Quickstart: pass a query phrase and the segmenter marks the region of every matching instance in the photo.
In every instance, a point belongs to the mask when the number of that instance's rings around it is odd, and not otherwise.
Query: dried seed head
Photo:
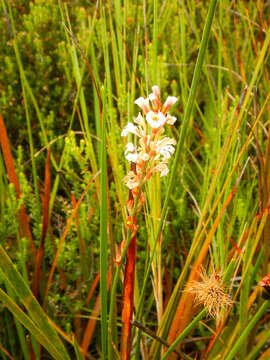
[[[206,273],[205,269],[202,269],[200,275],[202,281],[192,281],[188,286],[186,291],[191,294],[195,294],[195,299],[194,299],[197,304],[202,304],[206,307],[208,312],[211,317],[216,318],[217,324],[221,321],[222,317],[222,310],[226,310],[232,303],[230,295],[226,293],[220,275],[214,271],[209,278]]]
[[[265,299],[270,299],[270,273],[264,277],[263,278],[259,283],[259,286],[264,290],[262,294]]]

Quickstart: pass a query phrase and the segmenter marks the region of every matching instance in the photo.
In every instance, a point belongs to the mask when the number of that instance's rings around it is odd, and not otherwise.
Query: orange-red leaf
[[[17,198],[20,198],[21,194],[20,187],[17,177],[13,160],[9,141],[3,117],[0,112],[0,142],[4,160],[8,176],[10,183],[14,184],[15,190],[16,190]],[[33,256],[36,253],[34,244],[32,239],[32,235],[30,227],[29,222],[24,206],[22,205],[19,211],[20,231],[21,235],[29,239],[31,251]]]

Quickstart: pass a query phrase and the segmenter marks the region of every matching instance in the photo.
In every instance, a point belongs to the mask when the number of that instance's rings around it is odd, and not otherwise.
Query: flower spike
[[[165,126],[174,124],[177,119],[168,113],[169,108],[174,105],[178,99],[170,95],[162,106],[160,88],[155,85],[152,88],[152,92],[147,99],[140,97],[134,101],[142,110],[143,114],[140,111],[134,121],[135,125],[129,122],[121,132],[121,136],[126,137],[129,133],[139,138],[136,142],[136,144],[131,142],[127,143],[124,155],[127,160],[136,167],[126,175],[124,181],[129,189],[136,192],[139,185],[149,180],[153,174],[159,172],[161,177],[167,175],[169,171],[167,163],[169,158],[174,154],[175,150],[176,141],[172,138],[163,135]]]

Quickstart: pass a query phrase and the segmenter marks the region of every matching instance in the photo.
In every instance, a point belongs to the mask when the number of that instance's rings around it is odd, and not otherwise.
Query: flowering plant
[[[167,175],[169,171],[167,166],[168,160],[175,151],[174,146],[176,143],[175,139],[163,135],[165,125],[172,125],[176,122],[176,117],[169,114],[169,109],[175,104],[178,99],[172,95],[168,97],[164,104],[161,103],[160,90],[158,86],[152,86],[152,92],[145,100],[142,96],[134,102],[143,110],[143,116],[140,112],[134,120],[135,125],[129,122],[123,130],[121,136],[126,137],[129,133],[134,135],[139,138],[138,145],[131,142],[126,143],[125,156],[128,161],[136,165],[125,177],[124,180],[128,188],[132,190],[137,188],[144,183],[155,173],[159,172],[161,177]]]
[[[138,210],[145,200],[142,190],[142,185],[151,178],[154,173],[160,173],[160,177],[168,174],[168,160],[175,151],[174,147],[176,143],[175,139],[168,137],[164,134],[165,125],[173,125],[177,118],[169,114],[169,109],[176,103],[177,98],[173,96],[169,96],[163,105],[161,101],[160,90],[158,86],[152,86],[152,92],[147,99],[140,97],[135,102],[142,110],[143,114],[139,113],[132,123],[128,123],[123,130],[121,134],[125,138],[130,134],[135,135],[135,142],[127,142],[125,150],[125,157],[131,164],[131,169],[125,177],[124,181],[129,190],[129,198],[127,202],[128,216],[126,220],[127,234],[121,245],[121,252],[127,246],[125,273],[124,276],[124,292],[123,297],[122,320],[121,358],[127,360],[130,358],[131,339],[131,323],[133,307],[134,282],[135,276],[136,248],[136,235],[138,230],[137,219]],[[118,265],[121,261],[121,255],[114,259]]]

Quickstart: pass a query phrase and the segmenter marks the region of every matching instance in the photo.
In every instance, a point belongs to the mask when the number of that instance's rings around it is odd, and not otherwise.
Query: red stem
[[[133,309],[134,282],[135,276],[136,251],[136,233],[132,238],[129,246],[127,251],[125,272],[124,279],[123,309],[122,310],[122,325],[123,325],[122,329],[121,350],[121,360],[130,360],[131,338],[131,324]]]

